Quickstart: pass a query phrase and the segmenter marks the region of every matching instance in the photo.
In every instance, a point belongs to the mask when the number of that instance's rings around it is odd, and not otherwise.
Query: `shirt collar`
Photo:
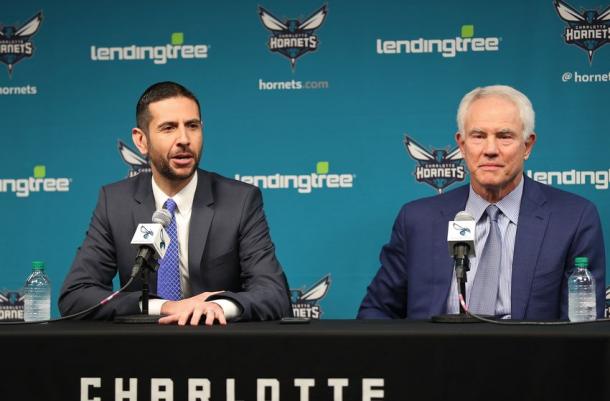
[[[189,183],[185,187],[172,197],[177,206],[176,208],[179,213],[184,214],[190,212],[196,190],[198,178],[197,170],[193,175]],[[151,177],[153,194],[155,199],[156,210],[161,209],[169,196],[162,191],[153,178]]]
[[[512,223],[517,224],[519,215],[521,199],[523,192],[524,178],[522,177],[516,188],[495,204],[500,210]],[[476,222],[478,222],[485,212],[490,203],[484,199],[474,191],[472,185],[469,186],[469,195],[466,206],[466,211],[474,217]]]

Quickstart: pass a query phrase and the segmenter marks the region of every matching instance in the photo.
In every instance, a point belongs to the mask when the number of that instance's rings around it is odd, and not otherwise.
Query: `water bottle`
[[[610,287],[609,285],[606,289],[606,296],[605,301],[606,299],[605,306],[606,307],[605,314],[605,318],[610,318]]]
[[[569,294],[568,305],[569,306],[568,315],[570,321],[575,322],[596,320],[596,314],[595,282],[588,270],[588,257],[575,257],[575,269],[568,279],[568,290]]]
[[[50,319],[51,301],[51,285],[49,279],[44,270],[44,262],[38,261],[32,262],[32,272],[25,282],[24,317],[24,321],[37,321]]]

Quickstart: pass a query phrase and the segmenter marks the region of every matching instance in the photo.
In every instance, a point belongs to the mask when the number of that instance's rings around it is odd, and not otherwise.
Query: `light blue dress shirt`
[[[514,248],[524,181],[522,177],[517,187],[495,205],[500,209],[501,213],[498,218],[498,223],[502,238],[502,257],[500,269],[498,297],[496,302],[495,315],[510,319],[511,311],[511,288]],[[470,269],[467,274],[466,291],[466,303],[468,306],[472,286],[478,267],[478,257],[482,253],[490,228],[490,223],[485,211],[490,204],[474,191],[471,185],[465,211],[474,217],[476,222],[475,235],[475,251],[477,256],[470,257]],[[456,279],[454,274],[447,302],[447,314],[459,314],[459,305]]]

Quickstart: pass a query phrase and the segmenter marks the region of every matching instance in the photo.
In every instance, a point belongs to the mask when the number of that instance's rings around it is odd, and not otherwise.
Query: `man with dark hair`
[[[62,315],[72,314],[94,305],[112,293],[112,281],[117,272],[122,286],[129,279],[137,250],[129,243],[138,223],[150,221],[154,210],[166,208],[173,216],[167,231],[177,239],[171,243],[157,273],[150,274],[149,284],[153,294],[150,304],[150,314],[161,314],[160,323],[197,324],[202,320],[208,325],[218,322],[225,325],[228,320],[271,320],[290,315],[290,304],[286,279],[277,259],[263,210],[262,197],[258,188],[198,168],[203,142],[203,130],[199,102],[189,90],[174,82],[160,82],[149,87],[139,99],[136,110],[137,128],[132,129],[132,138],[139,151],[149,159],[152,173],[146,173],[103,187],[84,242],[78,251],[60,294],[59,307]],[[96,319],[110,319],[115,316],[140,313],[140,283],[138,282],[86,317]]]
[[[163,82],[156,83],[147,88],[138,101],[136,108],[136,122],[138,128],[146,132],[151,118],[151,114],[149,110],[149,104],[162,100],[174,97],[183,97],[191,100],[195,102],[199,115],[201,115],[200,104],[197,98],[193,93],[183,86],[174,82],[165,81]]]

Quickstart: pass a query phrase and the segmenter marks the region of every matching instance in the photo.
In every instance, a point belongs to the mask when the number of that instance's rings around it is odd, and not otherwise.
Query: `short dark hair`
[[[150,124],[151,116],[149,109],[149,104],[155,102],[175,97],[185,97],[194,101],[197,105],[200,117],[201,117],[201,111],[199,102],[195,95],[189,90],[183,86],[177,83],[169,81],[154,83],[146,89],[139,99],[136,108],[136,121],[137,127],[147,133],[149,122]]]

